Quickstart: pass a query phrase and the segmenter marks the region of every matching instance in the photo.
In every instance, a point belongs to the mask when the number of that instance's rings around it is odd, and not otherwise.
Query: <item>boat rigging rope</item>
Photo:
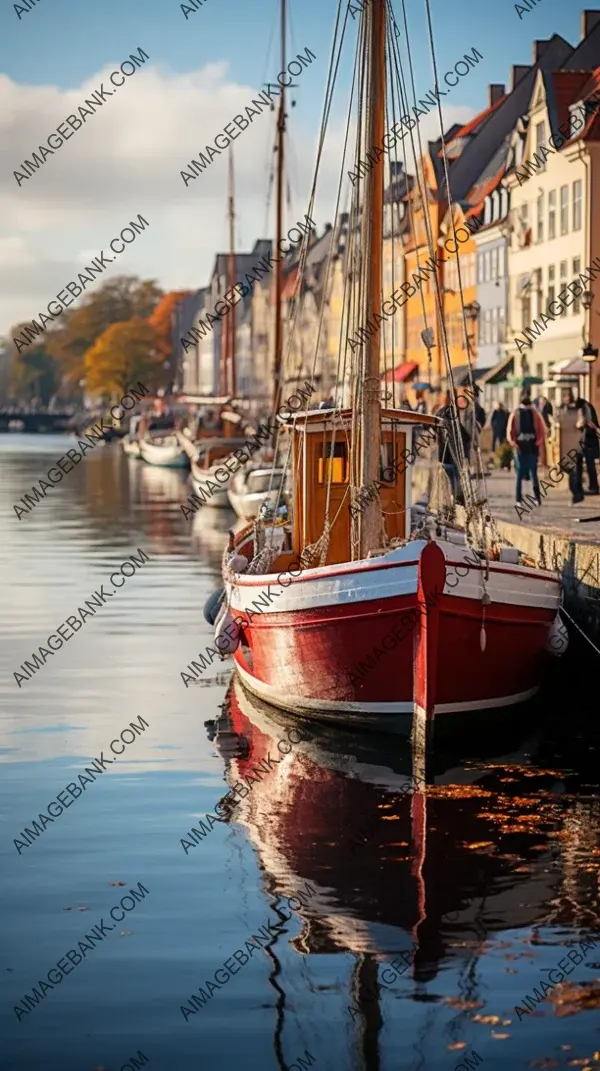
[[[469,478],[469,497],[474,505],[487,506],[487,490],[485,472],[481,456],[480,439],[477,423],[475,417],[475,397],[474,380],[470,341],[468,332],[462,280],[462,274],[457,237],[446,147],[443,132],[443,121],[441,103],[438,94],[437,103],[441,137],[441,148],[446,188],[446,193],[456,252],[457,270],[465,346],[467,358],[469,381],[471,388],[471,402],[473,438],[477,462],[477,478],[483,489],[483,501],[473,502],[471,482]],[[430,0],[425,0],[425,4],[427,15],[429,39],[433,70],[436,87],[438,86],[438,71],[431,15]],[[454,394],[456,389],[452,379]],[[467,494],[464,502],[468,501]]]
[[[559,613],[564,613],[579,632],[587,641],[594,650],[600,655],[600,650],[571,616],[568,612],[563,606],[559,606]]]
[[[472,495],[471,482],[464,479],[464,471],[466,460],[460,428],[460,423],[455,383],[449,351],[445,321],[443,315],[443,301],[437,269],[433,275],[433,289],[438,321],[440,328],[440,338],[448,379],[451,385],[451,405],[453,416],[449,430],[454,440],[453,451],[461,478],[466,503]],[[428,207],[429,203],[429,191],[424,169],[424,156],[420,125],[416,124],[418,147],[418,154],[412,127],[409,133],[415,164],[416,180],[420,197],[423,217],[430,257],[436,263],[436,250],[433,237],[431,219]],[[416,108],[416,91],[405,0],[402,0],[402,7],[413,99]],[[441,140],[443,146],[443,126],[440,114],[440,124]],[[418,251],[418,239],[413,227],[415,247]]]

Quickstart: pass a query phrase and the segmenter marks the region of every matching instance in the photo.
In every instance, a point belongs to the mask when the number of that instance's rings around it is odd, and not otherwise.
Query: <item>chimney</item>
[[[551,42],[548,40],[535,40],[533,43],[533,53],[532,62],[534,65],[540,62]]]
[[[488,107],[490,107],[496,103],[505,93],[505,85],[501,83],[488,84]]]
[[[589,36],[600,21],[600,10],[584,10],[581,14],[581,24],[580,37],[582,41]]]
[[[511,71],[510,92],[514,91],[515,87],[519,81],[523,78],[525,74],[531,70],[531,65],[514,65],[511,67]]]

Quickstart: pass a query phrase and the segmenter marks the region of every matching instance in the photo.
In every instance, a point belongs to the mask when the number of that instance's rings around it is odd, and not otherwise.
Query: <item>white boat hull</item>
[[[180,444],[173,436],[159,444],[145,440],[140,440],[140,454],[144,461],[150,464],[162,467],[175,468],[187,468],[189,464],[189,459],[187,455],[181,448]]]
[[[199,493],[203,501],[203,508],[231,509],[227,491],[216,478],[216,472],[219,468],[222,472],[222,465],[216,465],[206,469],[201,468],[196,461],[191,460],[191,479],[195,491]]]
[[[122,448],[126,456],[133,459],[141,459],[140,446],[138,440],[129,440],[125,438],[121,440]]]

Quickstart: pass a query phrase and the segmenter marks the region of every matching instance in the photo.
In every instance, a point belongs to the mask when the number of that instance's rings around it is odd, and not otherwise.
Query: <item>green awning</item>
[[[522,377],[516,376],[512,376],[503,381],[506,387],[516,387],[525,388],[532,385],[539,385],[545,382],[542,377],[534,376],[528,376]]]

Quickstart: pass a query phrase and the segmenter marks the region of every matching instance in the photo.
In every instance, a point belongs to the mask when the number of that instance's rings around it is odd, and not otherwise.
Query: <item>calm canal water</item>
[[[596,1067],[600,1058],[600,946],[585,941],[600,931],[598,907],[600,832],[598,742],[585,725],[598,711],[543,701],[536,722],[523,722],[485,755],[440,755],[428,799],[408,794],[410,759],[398,740],[343,735],[297,722],[293,745],[280,746],[293,724],[229,687],[229,725],[215,738],[210,726],[226,696],[228,663],[211,667],[213,684],[185,688],[179,673],[212,638],[201,612],[206,595],[219,585],[219,563],[229,517],[206,511],[189,524],[178,509],[188,492],[184,476],[125,461],[117,447],[97,448],[19,522],[12,507],[71,445],[66,438],[4,435],[0,437],[0,570],[3,612],[0,621],[2,953],[1,960],[2,1071],[107,1071],[147,1065],[151,1071],[317,1068],[321,1071],[423,1071],[461,1067]],[[12,673],[102,584],[115,594],[19,688]],[[226,822],[181,844],[224,794],[264,760],[267,768]],[[116,591],[108,577],[140,549],[149,559]],[[110,745],[141,714],[147,725],[112,763]],[[103,755],[107,769],[71,795],[63,790]],[[19,853],[13,841],[36,820],[40,831]],[[65,807],[50,823],[38,819],[61,794]],[[104,938],[86,941],[85,935],[104,923]]]

